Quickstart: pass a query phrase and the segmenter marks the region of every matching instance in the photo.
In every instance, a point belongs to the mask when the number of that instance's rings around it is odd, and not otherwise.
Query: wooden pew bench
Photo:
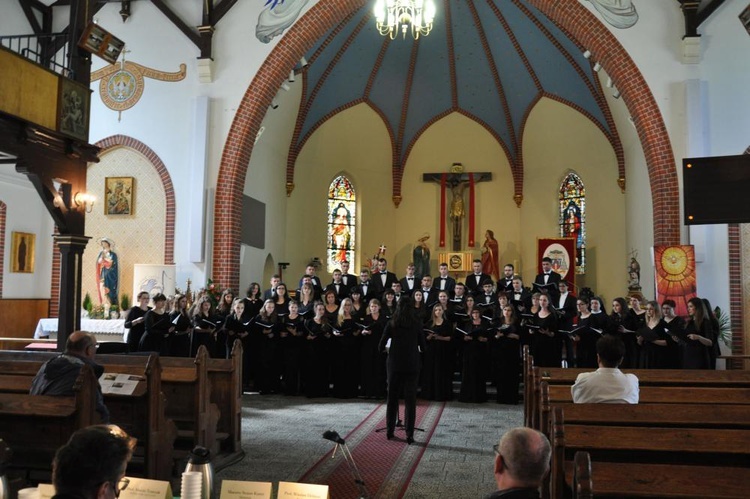
[[[700,421],[692,427],[672,428],[665,426],[602,426],[598,424],[573,424],[565,421],[563,407],[556,407],[553,414],[552,445],[553,449],[550,494],[554,498],[561,498],[567,485],[572,486],[580,481],[575,476],[574,456],[578,451],[588,452],[591,460],[591,480],[593,484],[593,494],[598,497],[746,497],[750,486],[750,429],[732,429],[699,427]],[[696,487],[697,481],[710,482],[710,486]],[[727,476],[736,483],[726,488]]]
[[[216,436],[218,444],[218,451],[215,455],[214,464],[215,469],[220,470],[241,460],[244,455],[241,445],[242,403],[242,368],[243,348],[240,340],[235,340],[229,359],[217,359],[209,358],[207,364],[207,373],[211,390],[211,403],[215,404],[220,410]]]

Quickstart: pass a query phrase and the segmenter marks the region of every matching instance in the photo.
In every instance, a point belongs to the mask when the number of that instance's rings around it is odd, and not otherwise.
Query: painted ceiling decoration
[[[371,6],[366,5],[332,28],[305,55],[310,64],[300,70],[304,73],[302,98],[288,161],[287,185],[293,185],[296,158],[307,140],[325,121],[342,111],[361,103],[368,105],[380,116],[391,138],[394,196],[400,195],[401,178],[411,150],[423,132],[442,117],[457,112],[478,123],[492,135],[507,155],[514,177],[515,197],[522,196],[523,176],[522,141],[525,123],[535,104],[544,96],[569,106],[584,115],[600,129],[612,145],[618,160],[618,182],[624,190],[624,162],[621,144],[598,78],[582,49],[542,14],[523,0],[438,0],[433,29],[429,36],[409,43],[380,36],[375,26]]]

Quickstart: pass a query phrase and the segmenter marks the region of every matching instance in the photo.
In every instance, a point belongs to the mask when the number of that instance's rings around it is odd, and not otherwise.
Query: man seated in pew
[[[510,430],[503,435],[498,444],[494,446],[495,453],[494,472],[498,490],[487,496],[486,499],[538,499],[541,485],[550,468],[551,448],[548,438],[542,432],[526,427],[518,427]]]
[[[639,381],[635,375],[622,373],[619,368],[625,356],[625,345],[621,339],[612,335],[605,335],[596,342],[598,368],[597,371],[579,374],[571,388],[573,403],[620,403],[637,404],[639,400]]]
[[[43,364],[34,378],[30,390],[31,395],[74,396],[74,385],[82,367],[86,365],[91,367],[97,379],[104,373],[104,367],[96,363],[94,359],[98,345],[97,341],[92,334],[82,331],[75,331],[67,339],[65,352]],[[103,423],[109,423],[109,411],[105,405],[101,388],[97,382],[96,410],[101,417]]]
[[[58,449],[53,462],[53,483],[56,492],[52,499],[116,499],[129,484],[129,480],[124,477],[128,461],[130,460],[136,441],[116,425],[95,425],[76,431],[66,445]]]

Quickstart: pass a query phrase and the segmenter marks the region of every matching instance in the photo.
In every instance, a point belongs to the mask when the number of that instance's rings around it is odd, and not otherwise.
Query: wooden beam
[[[699,26],[713,14],[726,0],[709,0],[709,3],[702,9],[698,13],[697,17],[697,21]]]
[[[211,25],[214,26],[222,19],[237,2],[237,0],[221,0],[219,4],[214,6],[213,15],[211,19]]]
[[[183,21],[167,6],[163,0],[151,0],[155,7],[161,11],[172,23],[200,49],[202,48],[202,41],[200,36],[189,26]]]
[[[43,30],[35,14],[32,6],[30,0],[18,0],[21,7],[35,35],[43,34]]]

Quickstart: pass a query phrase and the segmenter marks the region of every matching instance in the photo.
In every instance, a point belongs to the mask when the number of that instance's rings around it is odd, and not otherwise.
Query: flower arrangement
[[[210,297],[213,307],[217,306],[221,297],[222,289],[219,283],[215,281],[208,277],[205,289],[206,295]]]

